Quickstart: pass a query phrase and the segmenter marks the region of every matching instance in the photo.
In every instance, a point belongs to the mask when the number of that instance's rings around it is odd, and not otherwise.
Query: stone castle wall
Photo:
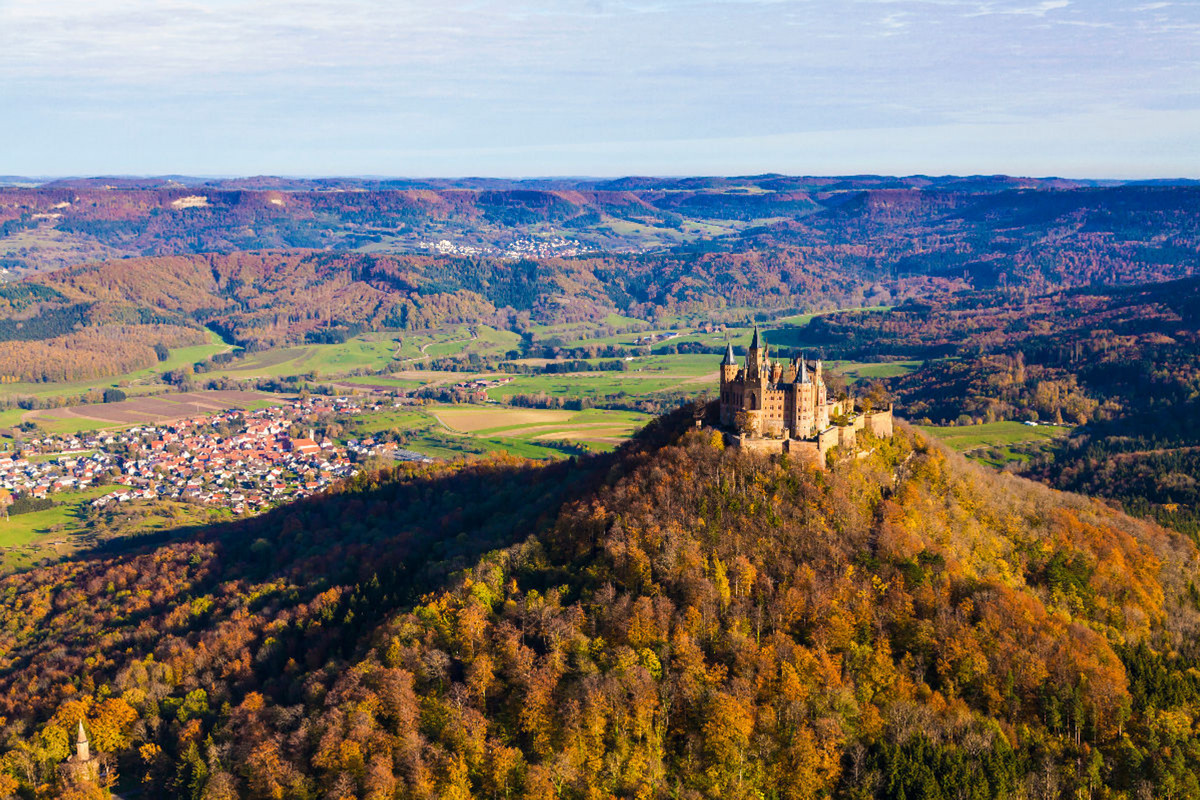
[[[820,468],[824,468],[828,452],[837,446],[849,452],[855,449],[859,440],[858,431],[865,431],[876,437],[885,438],[893,436],[894,427],[893,412],[890,408],[886,410],[856,414],[847,425],[834,425],[826,428],[808,439],[782,438],[765,438],[752,433],[727,434],[727,442],[730,446],[768,454],[788,453],[807,459]]]

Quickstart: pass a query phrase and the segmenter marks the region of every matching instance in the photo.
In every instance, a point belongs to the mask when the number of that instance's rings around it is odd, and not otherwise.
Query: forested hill
[[[0,712],[3,716],[2,788],[29,791],[53,778],[79,718],[130,787],[145,782],[148,795],[192,798],[977,797],[1200,796],[1200,740],[1192,724],[1199,709],[1197,551],[1185,538],[1084,499],[969,466],[905,432],[821,473],[802,463],[728,450],[686,410],[657,423],[616,454],[545,466],[503,461],[424,467],[357,478],[343,490],[251,520],[12,576],[0,583]]]
[[[23,273],[108,259],[270,249],[313,249],[410,255],[444,253],[505,258],[569,256],[592,253],[661,254],[667,262],[716,250],[740,252],[789,248],[805,255],[802,262],[862,270],[867,281],[921,274],[967,281],[973,288],[1025,284],[1040,289],[1100,282],[1132,282],[1176,278],[1194,272],[1200,259],[1200,185],[1086,185],[1076,182],[998,177],[941,179],[859,177],[823,179],[760,176],[722,179],[631,179],[603,182],[426,182],[378,182],[346,186],[260,181],[210,186],[95,184],[0,189],[0,266]]]

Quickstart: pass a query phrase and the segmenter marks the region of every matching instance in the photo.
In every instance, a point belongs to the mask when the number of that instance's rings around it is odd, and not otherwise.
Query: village
[[[371,438],[349,439],[339,444],[302,427],[316,419],[366,413],[383,409],[382,401],[357,397],[323,397],[313,396],[255,410],[234,409],[215,415],[180,420],[170,423],[75,435],[33,437],[22,441],[16,450],[0,451],[0,487],[14,498],[53,499],[54,493],[105,484],[120,487],[90,502],[96,508],[136,500],[177,500],[227,508],[236,514],[253,513],[322,491],[359,470],[358,464],[371,458],[394,460],[424,460],[423,456]]]

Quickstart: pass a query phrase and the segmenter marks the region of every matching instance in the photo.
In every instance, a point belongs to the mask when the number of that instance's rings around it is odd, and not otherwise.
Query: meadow
[[[1056,440],[1066,437],[1072,429],[1068,426],[1042,425],[1033,426],[1013,421],[1003,421],[977,425],[955,426],[913,426],[918,430],[939,441],[951,449],[993,466],[1002,467],[1009,464],[1022,464],[1028,462],[1033,455],[1049,446]]]
[[[646,424],[652,416],[635,412],[595,409],[576,411],[517,408],[490,404],[473,405],[417,405],[354,416],[347,421],[341,441],[383,434],[398,439],[402,447],[433,457],[453,458],[499,452],[535,459],[560,458],[567,454],[555,443],[568,443],[592,451],[612,450]]]
[[[125,487],[118,485],[88,487],[82,490],[58,492],[51,497],[58,504],[48,509],[10,516],[7,521],[0,519],[0,573],[30,566],[44,556],[51,555],[57,558],[76,548],[77,544],[70,539],[84,529],[89,503],[96,498]]]
[[[846,377],[847,381],[851,383],[897,377],[917,371],[924,362],[915,360],[905,361],[875,362],[857,362],[841,361],[829,362],[830,369]]]

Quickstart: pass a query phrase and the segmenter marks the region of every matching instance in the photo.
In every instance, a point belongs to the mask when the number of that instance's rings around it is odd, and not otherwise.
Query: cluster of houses
[[[422,242],[421,245],[426,249],[431,250],[440,255],[450,255],[473,256],[486,254],[484,248],[475,246],[456,243],[446,239],[443,239],[436,242]]]
[[[546,240],[534,239],[516,239],[505,248],[503,255],[510,258],[543,258],[573,256],[578,255],[582,250],[580,242],[557,236]]]
[[[76,489],[94,484],[102,475],[110,475],[118,466],[117,461],[112,455],[102,452],[89,452],[86,445],[75,439],[72,443],[63,447],[56,458],[40,458],[40,451],[15,453],[11,451],[0,451],[0,488],[8,490],[13,495],[26,495],[36,498],[44,498],[52,492]]]
[[[492,388],[497,388],[511,383],[514,379],[513,377],[500,377],[496,378],[482,378],[454,383],[453,388],[462,392],[466,392],[471,400],[475,402],[495,402],[488,396],[487,391]]]
[[[403,460],[424,460],[423,456],[368,438],[339,445],[327,438],[318,439],[310,428],[305,435],[293,435],[302,421],[379,410],[379,401],[350,397],[311,397],[257,410],[232,410],[213,416],[89,435],[32,439],[22,443],[21,453],[0,452],[0,486],[15,494],[45,497],[54,492],[107,483],[121,487],[92,501],[94,507],[142,499],[182,500],[225,507],[239,514],[256,512],[280,503],[315,493],[356,472],[356,462],[374,456]]]
[[[507,258],[543,258],[575,256],[584,250],[579,242],[559,236],[546,239],[523,238],[514,240],[501,249],[494,247],[473,245],[442,239],[434,242],[426,241],[418,243],[421,247],[441,255],[473,256],[486,255],[499,256]]]

